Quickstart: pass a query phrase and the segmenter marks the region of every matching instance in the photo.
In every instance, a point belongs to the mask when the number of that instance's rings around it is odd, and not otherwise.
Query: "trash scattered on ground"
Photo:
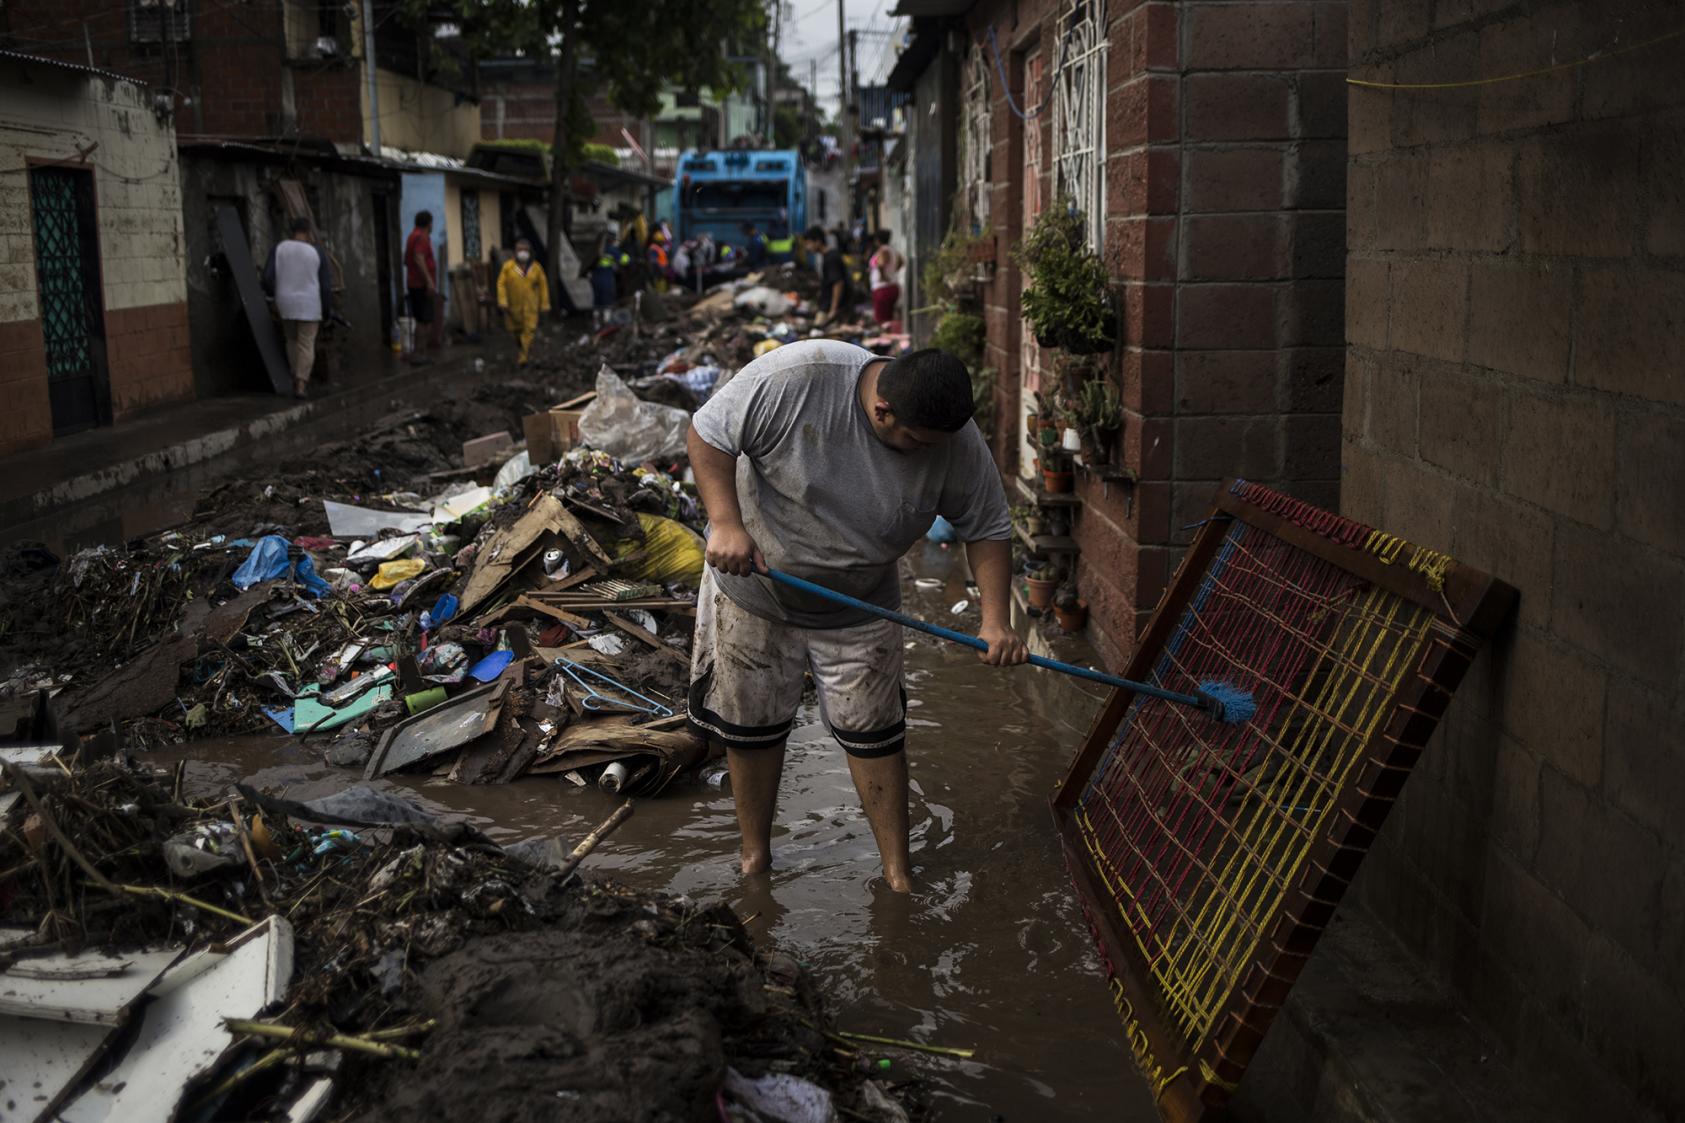
[[[180,770],[149,770],[82,745],[34,781],[22,766],[4,761],[0,787],[22,796],[0,820],[0,860],[8,921],[0,954],[0,1048],[9,1061],[0,1080],[10,1119],[67,1121],[204,1119],[308,1120],[331,1105],[335,1118],[557,1118],[557,1089],[578,1090],[561,1115],[580,1120],[698,1117],[704,1106],[793,1096],[884,1119],[885,1087],[869,1087],[854,1050],[829,1025],[809,980],[785,956],[758,954],[730,909],[580,879],[573,870],[632,810],[626,803],[575,847],[556,841],[503,850],[468,824],[363,785],[305,804],[239,786],[223,798],[200,799],[183,792]],[[215,859],[188,873],[169,854],[178,845]]]

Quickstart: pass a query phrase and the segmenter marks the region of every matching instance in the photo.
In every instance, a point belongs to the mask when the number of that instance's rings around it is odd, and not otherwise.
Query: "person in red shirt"
[[[435,302],[438,289],[436,263],[431,240],[433,217],[429,211],[423,210],[416,213],[414,227],[407,238],[404,257],[407,291],[411,314],[417,326],[417,351],[420,351],[420,339],[425,333],[429,350],[436,349],[437,343],[432,327],[435,320]]]

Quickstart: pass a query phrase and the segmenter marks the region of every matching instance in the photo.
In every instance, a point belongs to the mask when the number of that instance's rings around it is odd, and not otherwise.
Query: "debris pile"
[[[214,801],[188,797],[180,778],[112,758],[88,762],[86,748],[0,749],[0,900],[8,923],[0,932],[0,1099],[10,1120],[314,1120],[331,1106],[335,1118],[655,1119],[758,1118],[746,1106],[768,1080],[872,1121],[908,1118],[882,1087],[865,1083],[847,1039],[830,1031],[814,990],[788,957],[758,954],[729,908],[581,880],[572,869],[631,810],[628,804],[568,855],[555,843],[501,849],[469,826],[364,786],[303,805],[242,788]]]

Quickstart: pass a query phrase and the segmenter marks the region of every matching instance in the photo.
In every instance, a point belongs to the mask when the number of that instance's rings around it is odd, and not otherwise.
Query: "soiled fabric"
[[[942,444],[904,453],[878,439],[857,393],[863,370],[878,357],[852,344],[813,339],[780,347],[748,364],[692,417],[695,432],[712,447],[737,457],[736,485],[745,525],[770,565],[886,608],[900,607],[897,561],[942,515],[965,542],[1010,538],[1010,516],[1000,477],[981,434],[971,422]],[[812,628],[850,627],[872,618],[869,614],[773,583],[767,577],[714,574],[721,588],[735,603],[764,618]]]

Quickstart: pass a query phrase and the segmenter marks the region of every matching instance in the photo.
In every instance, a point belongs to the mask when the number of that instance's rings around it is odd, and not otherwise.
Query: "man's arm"
[[[980,540],[967,543],[966,550],[971,569],[980,590],[982,621],[978,636],[989,645],[988,652],[979,652],[979,659],[989,665],[1001,666],[1021,664],[1028,660],[1028,652],[1023,642],[1010,627],[1010,601],[1011,545],[1009,540]]]
[[[743,576],[766,569],[766,564],[761,551],[744,527],[736,487],[736,457],[713,447],[700,436],[693,425],[688,432],[687,447],[698,491],[708,516],[710,526],[705,555],[708,564],[728,574]]]

